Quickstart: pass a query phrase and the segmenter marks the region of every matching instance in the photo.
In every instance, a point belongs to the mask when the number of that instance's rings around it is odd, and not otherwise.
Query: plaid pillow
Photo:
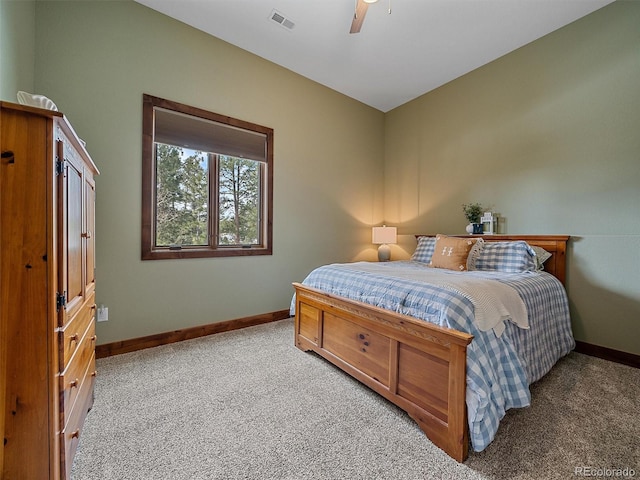
[[[515,241],[513,242],[485,242],[484,247],[476,261],[475,269],[487,271],[499,271],[507,273],[517,273],[527,271],[537,271],[536,255],[532,248],[524,241]]]
[[[412,255],[411,260],[428,264],[431,260],[433,254],[436,241],[436,237],[423,237],[418,237],[418,243],[416,249]]]

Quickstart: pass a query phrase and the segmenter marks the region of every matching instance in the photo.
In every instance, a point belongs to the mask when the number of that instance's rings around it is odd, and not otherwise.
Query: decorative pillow
[[[411,260],[428,264],[431,260],[433,254],[436,241],[436,237],[427,237],[423,236],[418,238],[418,243],[416,248],[411,258]]]
[[[484,240],[480,236],[477,240],[470,251],[467,260],[467,270],[471,271],[476,269],[476,263],[483,249],[485,244]]]
[[[467,271],[467,261],[470,251],[474,246],[478,239],[462,238],[451,237],[441,234],[437,234],[436,240],[433,254],[429,266],[439,268],[461,271]]]
[[[535,253],[536,260],[537,270],[544,270],[544,262],[550,258],[553,255],[541,247],[537,246],[530,246]]]
[[[513,242],[486,242],[481,252],[476,261],[476,270],[493,271],[499,271],[507,273],[517,273],[537,270],[536,256],[534,250],[524,241],[515,241]]]

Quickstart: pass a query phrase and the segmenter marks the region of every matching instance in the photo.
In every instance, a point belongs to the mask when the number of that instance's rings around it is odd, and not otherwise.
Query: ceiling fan
[[[375,3],[379,0],[356,0],[355,9],[350,31],[349,34],[359,33],[362,27],[367,10],[368,10],[369,4]],[[389,15],[391,12],[391,7],[389,4]]]

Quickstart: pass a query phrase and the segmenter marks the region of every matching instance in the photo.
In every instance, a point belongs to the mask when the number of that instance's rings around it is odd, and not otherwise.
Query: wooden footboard
[[[442,327],[362,303],[348,300],[294,282],[296,292],[295,345],[302,350],[316,352],[408,413],[417,423],[431,441],[460,463],[467,457],[469,445],[465,398],[466,376],[466,348],[474,336]]]

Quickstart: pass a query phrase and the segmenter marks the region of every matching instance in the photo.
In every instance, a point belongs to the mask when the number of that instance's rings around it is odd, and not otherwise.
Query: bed
[[[422,245],[434,244],[435,236],[418,236],[418,248],[411,261],[378,263],[368,262],[326,266],[316,269],[301,283],[294,283],[295,292],[291,308],[295,315],[295,345],[301,350],[315,352],[407,412],[433,443],[459,462],[466,460],[470,447],[479,452],[491,442],[507,409],[528,406],[530,401],[529,385],[543,376],[556,361],[574,348],[566,296],[563,286],[565,282],[567,235],[497,235],[448,237],[452,239],[473,239],[486,247],[477,259],[487,261],[489,249],[513,245],[538,248],[536,256],[528,247],[528,253],[539,263],[541,247],[549,258],[544,260],[542,272],[539,268],[509,272],[474,271],[468,272],[443,271],[447,278],[431,286],[415,279],[441,269],[428,267],[416,256]],[[497,301],[474,303],[469,294],[483,278],[489,283],[509,284],[518,294],[525,309],[525,325],[518,325],[502,312],[501,320],[479,327],[474,316],[490,317],[497,314],[490,309]],[[399,298],[400,305],[376,297],[380,291]],[[460,277],[461,286],[453,283],[454,277]],[[417,303],[425,301],[426,308]]]

